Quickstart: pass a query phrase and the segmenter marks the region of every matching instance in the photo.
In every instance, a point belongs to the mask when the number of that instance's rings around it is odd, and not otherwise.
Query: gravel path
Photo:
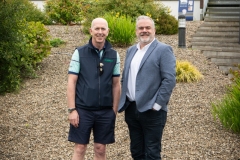
[[[73,148],[73,143],[67,142],[68,130],[69,125],[67,119],[68,118],[66,100],[67,71],[70,59],[75,47],[83,44],[89,39],[82,34],[79,26],[54,26],[47,26],[53,38],[60,38],[68,43],[60,48],[53,48],[50,56],[43,61],[38,72],[38,78],[26,80],[20,93],[16,94],[12,93],[4,96],[0,96],[0,160],[66,160],[71,159]],[[202,55],[199,50],[194,50],[189,47],[191,36],[202,22],[196,21],[194,22],[187,22],[186,37],[187,49],[182,49],[178,48],[178,35],[167,36],[159,35],[156,37],[161,41],[171,45],[178,60],[187,60],[197,67],[204,76],[204,79],[196,83],[177,83],[172,95],[169,106],[168,119],[163,136],[162,147],[162,156],[164,160],[240,160],[240,136],[225,130],[219,122],[212,119],[210,103],[220,99],[226,91],[225,87],[231,82],[227,76],[223,74],[218,68]],[[117,115],[116,132],[116,143],[108,145],[107,156],[109,160],[131,160],[129,149],[129,141],[128,130],[124,121],[124,115],[122,113]],[[92,139],[87,151],[86,160],[93,160]],[[126,48],[115,48],[121,56],[122,67]]]

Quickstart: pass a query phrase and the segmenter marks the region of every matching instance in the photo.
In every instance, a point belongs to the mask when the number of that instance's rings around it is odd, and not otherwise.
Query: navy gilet
[[[113,108],[113,95],[112,90],[113,72],[117,59],[117,51],[113,50],[111,44],[106,40],[105,45],[101,60],[98,53],[92,44],[90,39],[88,44],[81,47],[77,48],[79,53],[80,63],[80,70],[76,86],[76,98],[75,96],[76,107],[88,110],[100,110],[106,108]],[[100,75],[100,70],[99,66],[100,62],[104,64],[103,69],[103,73],[104,74]]]

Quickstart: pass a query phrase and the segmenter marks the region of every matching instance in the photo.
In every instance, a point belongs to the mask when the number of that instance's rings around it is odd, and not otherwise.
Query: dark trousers
[[[166,122],[167,116],[167,112],[162,110],[159,111],[149,110],[142,112],[137,111],[135,102],[131,102],[127,109],[125,111],[125,120],[127,124],[129,129],[130,139],[131,140],[130,145],[131,154],[133,159],[136,160],[161,160],[161,154],[160,156],[161,148],[161,143],[163,131]]]

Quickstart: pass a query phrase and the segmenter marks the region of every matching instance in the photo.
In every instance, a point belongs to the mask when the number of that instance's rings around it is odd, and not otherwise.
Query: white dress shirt
[[[151,44],[155,39],[152,42],[145,46],[141,49],[140,48],[140,43],[137,44],[137,49],[138,49],[133,58],[131,62],[130,69],[129,68],[128,85],[128,89],[126,94],[130,101],[135,101],[135,93],[136,79],[140,64],[146,52]]]

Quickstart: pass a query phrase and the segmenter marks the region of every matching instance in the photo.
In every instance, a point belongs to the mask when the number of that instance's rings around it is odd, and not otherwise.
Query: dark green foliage
[[[59,45],[66,43],[59,38],[56,38],[52,40],[51,39],[50,43],[52,47],[56,47],[61,46]]]
[[[9,91],[9,92],[19,88],[20,80],[20,76],[18,75],[22,72],[19,71],[22,70],[18,67],[22,64],[18,64],[19,57],[23,54],[24,50],[24,48],[21,48],[20,45],[23,38],[24,38],[23,35],[19,35],[18,31],[24,28],[18,24],[22,21],[21,19],[23,15],[19,14],[16,13],[20,13],[20,9],[17,7],[21,4],[20,1],[16,1],[16,3],[13,3],[13,1],[1,1],[0,4],[0,29],[1,27],[0,34],[0,76],[1,74],[0,83],[0,93],[4,93],[5,91]]]
[[[178,33],[178,21],[171,15],[164,13],[163,14],[162,13],[156,21],[155,19],[156,33],[157,34],[172,35]]]
[[[84,23],[83,22],[84,27],[83,29],[84,33],[88,33],[91,23],[92,20],[97,17],[103,17],[106,12],[114,14],[112,15],[119,13],[119,16],[124,15],[132,18],[135,23],[136,18],[141,15],[146,15],[152,18],[156,23],[156,25],[157,33],[166,34],[176,34],[178,30],[177,21],[173,16],[170,16],[168,8],[160,4],[156,4],[155,5],[154,0],[100,0],[92,2],[85,0],[85,3],[83,3],[83,13],[85,18]],[[162,26],[166,25],[166,27]]]
[[[46,13],[50,18],[52,20],[57,23],[64,24],[69,24],[72,22],[76,23],[80,23],[82,20],[82,0],[47,0],[45,5],[45,9]]]
[[[23,0],[8,0],[0,2],[0,63],[0,94],[3,94],[7,92],[17,91],[20,87],[23,78],[26,77],[35,75],[34,68],[36,65],[36,63],[41,61],[41,59],[49,53],[45,48],[51,49],[46,45],[49,43],[44,35],[47,33],[47,30],[43,28],[40,22],[36,23],[32,22],[30,24],[27,20],[34,20],[34,17],[28,17],[31,7],[27,8],[24,4],[29,1]],[[44,49],[39,52],[39,48]],[[41,26],[40,28],[37,27]]]

